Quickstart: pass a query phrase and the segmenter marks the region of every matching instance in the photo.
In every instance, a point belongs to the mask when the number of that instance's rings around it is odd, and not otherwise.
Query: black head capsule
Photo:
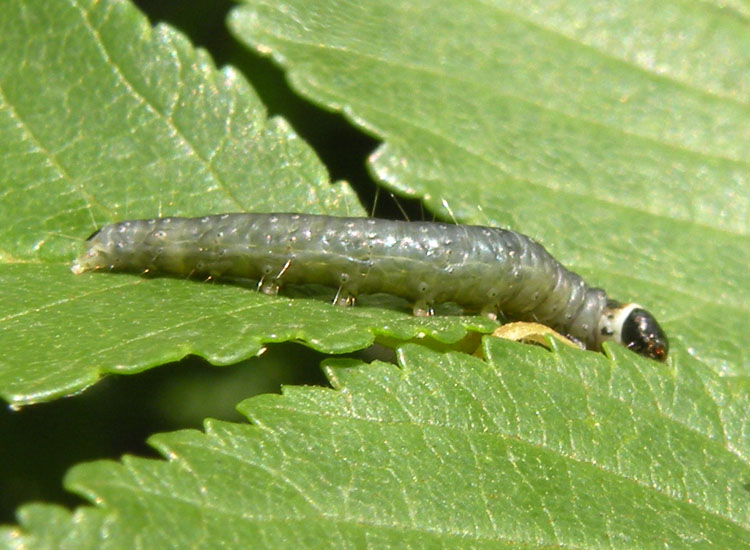
[[[598,327],[599,344],[605,341],[614,341],[641,355],[660,361],[666,361],[669,346],[667,337],[653,315],[637,304],[623,304],[613,301],[608,301]]]
[[[667,337],[654,317],[647,310],[640,308],[635,308],[630,313],[623,324],[621,337],[623,345],[642,355],[661,361],[665,361],[667,356],[669,346]]]

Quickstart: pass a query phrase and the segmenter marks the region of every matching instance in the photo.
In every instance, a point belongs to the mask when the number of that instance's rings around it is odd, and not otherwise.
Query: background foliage
[[[593,354],[552,355],[495,342],[486,349],[489,370],[480,361],[413,348],[399,356],[403,373],[385,365],[340,364],[326,371],[344,403],[326,392],[288,390],[280,400],[257,399],[241,406],[258,428],[220,422],[206,424],[206,433],[181,432],[152,439],[170,463],[128,459],[73,469],[65,484],[101,507],[82,509],[72,536],[64,512],[53,507],[25,507],[19,518],[34,536],[29,542],[81,546],[108,531],[114,544],[133,536],[195,538],[178,517],[171,529],[159,531],[166,521],[160,495],[184,502],[185,518],[204,509],[249,511],[236,529],[205,518],[201,535],[209,546],[255,534],[285,544],[329,539],[335,531],[342,543],[362,538],[414,545],[455,545],[456,536],[476,545],[538,542],[597,548],[604,541],[629,541],[630,546],[747,543],[747,8],[659,4],[600,11],[585,2],[526,9],[505,3],[380,4],[378,10],[333,2],[250,3],[229,17],[234,34],[283,65],[295,89],[386,141],[369,160],[375,176],[398,192],[421,198],[442,217],[504,226],[504,223],[542,239],[564,261],[620,298],[638,297],[664,320],[675,347],[668,368],[616,352],[611,362]],[[475,318],[415,320],[400,312],[401,304],[376,300],[356,312],[333,311],[324,303],[325,292],[269,301],[232,285],[197,285],[167,278],[147,281],[129,275],[72,277],[67,271],[78,238],[96,226],[123,217],[212,211],[304,209],[331,213],[365,212],[345,183],[330,187],[323,167],[367,187],[366,175],[348,163],[375,143],[291,97],[269,65],[238,49],[212,50],[215,59],[234,61],[244,72],[214,70],[213,60],[164,26],[152,31],[124,1],[91,5],[71,1],[38,11],[33,3],[7,3],[1,68],[4,173],[9,182],[1,198],[3,357],[0,359],[0,392],[15,405],[48,400],[95,383],[103,372],[137,372],[192,352],[226,365],[259,352],[265,342],[290,339],[329,352],[355,351],[377,337],[390,344],[426,334],[433,344],[449,345],[467,332],[491,327]],[[28,488],[18,464],[45,462],[37,434],[63,434],[49,443],[55,458],[60,447],[75,449],[71,460],[108,455],[73,438],[81,418],[50,413],[25,444],[18,432],[32,418],[26,411],[1,419],[15,455],[5,453],[10,490]],[[221,491],[222,469],[211,466],[230,444],[238,459],[287,480],[244,501]],[[269,377],[247,381],[247,367],[217,390],[217,416],[229,417],[226,404],[273,387],[286,368],[264,362]],[[172,420],[144,430],[147,432],[198,424],[211,411],[204,384],[194,393],[173,392]],[[198,38],[215,40],[224,15],[200,5],[199,17],[181,21]],[[266,103],[281,110],[322,157],[322,165],[283,119],[268,118],[244,74]],[[259,506],[273,521],[299,521],[304,529],[274,529],[251,510]],[[128,392],[117,422],[149,405]],[[107,510],[129,510],[131,531],[110,521]],[[271,357],[293,363],[298,349],[275,350]],[[593,488],[607,487],[607,497],[592,503]],[[77,400],[85,419],[97,409]],[[184,403],[207,404],[206,412],[191,411]],[[18,532],[4,531],[8,545],[18,542]]]

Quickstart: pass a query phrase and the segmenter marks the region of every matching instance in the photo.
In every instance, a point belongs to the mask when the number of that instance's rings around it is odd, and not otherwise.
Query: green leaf
[[[259,397],[240,406],[253,425],[207,421],[206,432],[186,431],[152,438],[167,461],[134,458],[78,466],[65,485],[94,502],[71,513],[50,504],[20,508],[19,526],[0,529],[0,545],[10,548],[319,547],[409,547],[748,548],[748,356],[745,339],[748,306],[748,116],[748,9],[739,4],[632,3],[377,3],[289,2],[243,6],[231,18],[235,31],[283,63],[296,89],[385,138],[371,168],[388,184],[464,221],[511,225],[542,240],[560,259],[621,299],[639,299],[663,320],[674,345],[666,366],[615,348],[602,355],[557,349],[554,353],[491,339],[485,345],[486,361],[409,346],[400,351],[401,369],[389,364],[329,363],[333,389],[287,388],[284,395]],[[236,286],[102,274],[71,275],[67,269],[83,238],[98,225],[119,218],[229,210],[293,209],[332,213],[362,212],[346,185],[328,186],[324,169],[281,119],[268,119],[244,79],[232,69],[217,71],[207,57],[166,26],[151,28],[127,2],[66,0],[43,7],[30,0],[0,2],[0,169],[6,183],[0,196],[0,393],[17,405],[79,390],[105,372],[132,372],[191,352],[220,363],[248,356],[267,340],[297,338],[330,352],[354,349],[380,334],[399,341],[420,334],[455,342],[474,319],[412,320],[397,304],[344,311],[329,309],[316,289],[304,297],[270,299]]]
[[[371,170],[395,191],[422,198],[432,209],[465,222],[508,226],[536,237],[562,261],[621,301],[637,301],[653,311],[667,329],[677,361],[692,356],[724,374],[748,375],[750,358],[745,342],[750,309],[750,158],[746,152],[750,137],[750,37],[747,4],[686,3],[680,0],[605,3],[584,0],[559,3],[498,1],[494,3],[386,0],[373,5],[339,0],[270,2],[263,0],[245,0],[229,19],[236,36],[281,63],[299,93],[329,108],[337,109],[386,142],[371,158]]]
[[[263,343],[297,339],[319,350],[338,353],[369,346],[377,337],[400,341],[423,337],[445,343],[459,341],[469,328],[489,331],[494,324],[473,317],[413,320],[402,302],[368,302],[379,306],[343,313],[327,304],[335,290],[304,299],[268,298],[236,285],[208,285],[175,279],[145,279],[130,275],[86,274],[74,277],[69,268],[84,239],[97,227],[121,219],[244,211],[302,211],[314,213],[364,215],[361,206],[347,184],[330,185],[323,165],[281,118],[266,119],[266,112],[244,78],[233,69],[216,70],[208,56],[166,25],[152,29],[143,16],[125,2],[66,1],[47,6],[30,0],[1,2],[0,41],[0,167],[5,187],[0,196],[0,344],[0,395],[15,407],[81,391],[107,373],[132,373],[195,353],[218,365],[236,362],[260,352]]]
[[[725,402],[740,396],[746,401],[748,385],[739,388],[691,359],[672,369],[619,349],[613,351],[615,360],[566,348],[555,353],[491,338],[484,343],[487,362],[458,353],[441,354],[410,345],[399,352],[400,368],[386,363],[361,364],[352,360],[331,361],[326,371],[335,389],[289,387],[282,396],[262,396],[245,401],[239,408],[255,425],[207,421],[206,432],[186,431],[156,436],[150,441],[169,461],[126,458],[121,463],[99,462],[74,468],[65,485],[97,503],[97,509],[81,508],[67,521],[56,508],[23,508],[21,516],[25,528],[5,531],[5,538],[27,548],[53,547],[58,548],[131,548],[135,542],[146,548],[244,548],[259,545],[270,548],[349,548],[363,545],[400,548],[551,548],[750,548],[750,496],[743,484],[750,474],[745,418],[728,416]]]

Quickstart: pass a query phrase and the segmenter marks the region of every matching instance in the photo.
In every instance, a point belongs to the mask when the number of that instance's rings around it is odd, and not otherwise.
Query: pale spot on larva
[[[300,219],[300,215],[299,214],[295,214],[291,216],[291,219],[296,221]]]
[[[167,232],[163,230],[158,230],[153,233],[154,237],[158,239],[162,239],[166,238],[167,234]]]
[[[200,221],[201,223],[205,224],[212,220],[211,219],[211,218],[207,216],[206,216],[200,219]]]
[[[341,284],[344,284],[350,281],[350,276],[348,273],[342,272],[340,275],[339,279]]]
[[[270,222],[275,224],[276,222],[277,224],[279,217],[274,215],[275,216],[271,216],[269,219]]]
[[[229,216],[229,214],[223,214],[219,216],[219,219],[224,220],[226,220]]]

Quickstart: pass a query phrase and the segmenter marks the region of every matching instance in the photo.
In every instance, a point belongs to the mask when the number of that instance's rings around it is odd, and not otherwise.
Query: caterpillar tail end
[[[78,275],[86,271],[89,271],[95,269],[95,266],[91,265],[87,253],[75,259],[72,264],[70,269],[73,274]]]
[[[109,264],[104,260],[104,256],[96,247],[92,247],[76,258],[73,262],[70,269],[72,273],[77,275],[88,271],[92,271],[100,269]]]
[[[87,270],[86,269],[79,261],[79,259],[75,259],[70,269],[73,274],[77,275],[82,273]]]

